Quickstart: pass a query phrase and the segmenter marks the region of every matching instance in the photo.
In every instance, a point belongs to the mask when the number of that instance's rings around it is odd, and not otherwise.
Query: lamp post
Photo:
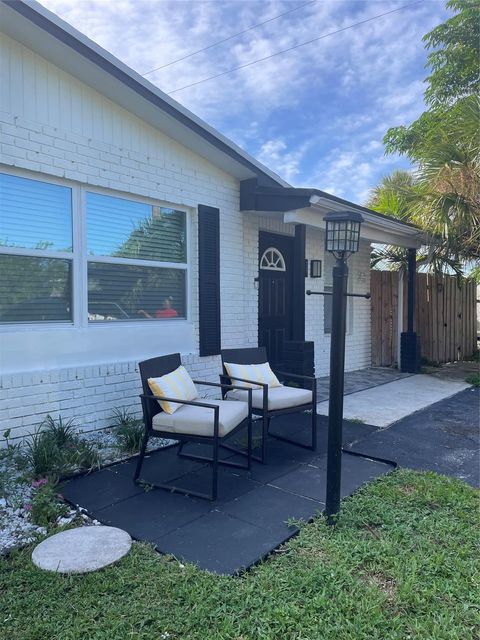
[[[333,270],[332,319],[330,359],[330,372],[327,473],[326,516],[329,524],[334,524],[336,515],[340,507],[343,411],[344,375],[346,317],[348,268],[346,261],[350,255],[359,251],[360,226],[363,221],[362,216],[358,213],[350,211],[327,214],[324,219],[326,223],[325,250],[333,254],[337,260]]]

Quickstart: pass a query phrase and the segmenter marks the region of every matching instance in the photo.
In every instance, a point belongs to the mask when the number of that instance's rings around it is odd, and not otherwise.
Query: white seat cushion
[[[276,410],[288,408],[306,404],[312,402],[312,390],[284,386],[268,388],[268,410]],[[244,402],[248,402],[248,391],[235,389],[228,392],[227,397],[231,400],[240,400]],[[263,389],[255,390],[252,391],[252,404],[253,408],[263,408]]]
[[[200,436],[213,437],[214,433],[214,409],[189,405],[183,405],[172,414],[161,412],[154,416],[152,423],[153,429],[175,433],[180,433]],[[204,399],[199,401],[219,406],[219,435],[222,437],[226,435],[241,423],[248,415],[248,404],[244,402],[238,402],[223,400]]]

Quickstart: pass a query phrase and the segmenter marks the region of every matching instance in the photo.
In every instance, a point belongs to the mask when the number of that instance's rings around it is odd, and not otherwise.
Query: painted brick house
[[[219,371],[219,349],[228,347],[266,345],[273,361],[282,362],[285,342],[314,342],[315,374],[327,375],[330,332],[328,299],[305,296],[305,289],[329,290],[332,264],[323,247],[323,216],[329,211],[353,209],[363,214],[361,251],[350,259],[350,290],[361,293],[368,291],[371,241],[396,244],[414,249],[421,245],[418,230],[315,189],[296,189],[93,42],[35,2],[1,0],[0,5],[0,115],[1,137],[0,172],[0,362],[2,377],[0,393],[0,430],[11,428],[13,437],[28,433],[47,413],[74,416],[88,430],[106,425],[114,407],[139,407],[138,361],[151,356],[178,351],[194,376],[215,380]],[[370,309],[367,301],[352,298],[349,303],[346,368],[352,370],[370,366]]]

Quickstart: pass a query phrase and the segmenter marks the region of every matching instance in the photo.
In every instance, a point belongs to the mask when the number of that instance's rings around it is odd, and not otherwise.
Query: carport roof
[[[410,223],[404,222],[314,188],[274,187],[260,186],[255,179],[245,180],[241,183],[241,192],[240,207],[243,212],[255,212],[260,214],[279,215],[283,214],[283,222],[303,224],[321,229],[325,229],[324,215],[330,212],[350,210],[361,213],[364,219],[361,236],[368,241],[384,244],[391,244],[411,248],[419,248],[425,241],[424,234],[419,228]]]

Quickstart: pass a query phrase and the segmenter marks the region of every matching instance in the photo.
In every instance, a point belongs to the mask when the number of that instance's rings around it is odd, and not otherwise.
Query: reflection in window
[[[72,321],[72,205],[71,188],[12,175],[0,172],[0,323],[25,322]]]
[[[88,255],[93,256],[107,256],[132,259],[182,263],[186,262],[185,212],[177,210],[89,192],[87,196],[87,225]]]
[[[183,211],[95,193],[87,193],[88,302],[88,321],[171,319],[186,317],[185,270],[186,258],[186,215]],[[145,267],[146,259],[150,264]]]
[[[2,275],[0,282],[0,322],[4,323],[13,322],[31,322],[64,321],[72,320],[71,297],[71,268],[72,264],[70,260],[10,255],[0,255],[0,271]]]
[[[42,250],[68,252],[72,252],[72,219],[71,212],[72,208],[71,189],[66,187],[11,175],[7,174],[0,174],[0,247],[13,247]]]
[[[0,323],[73,322],[73,257],[77,247],[72,238],[72,202],[86,202],[86,211],[77,212],[86,218],[87,236],[80,241],[87,244],[87,274],[83,274],[84,264],[80,259],[76,265],[76,282],[81,282],[84,276],[88,277],[88,321],[169,319],[186,318],[187,231],[185,211],[87,191],[85,199],[71,197],[73,190],[78,197],[81,188],[64,186],[0,172]],[[75,294],[81,296],[81,287]]]
[[[137,266],[96,262],[88,262],[88,317],[90,321],[184,318],[186,314],[185,285],[185,270],[170,268]]]

